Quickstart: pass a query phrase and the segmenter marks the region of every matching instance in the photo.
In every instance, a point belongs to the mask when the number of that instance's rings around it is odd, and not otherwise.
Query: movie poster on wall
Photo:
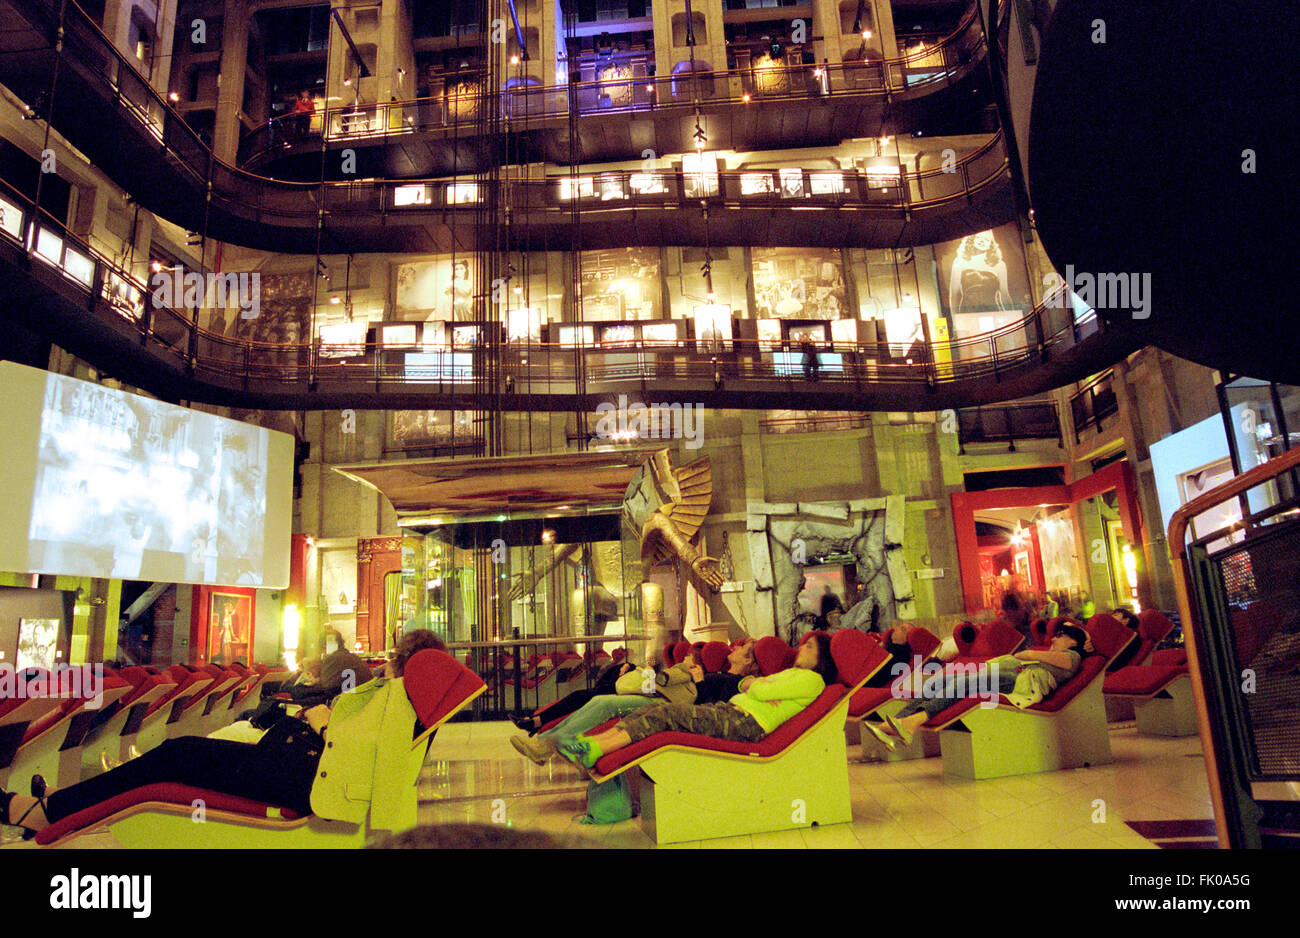
[[[19,619],[19,642],[15,661],[16,669],[20,671],[30,667],[39,667],[48,670],[53,670],[57,662],[57,649],[60,621],[56,619]]]
[[[1021,318],[1032,306],[1021,240],[1016,225],[1010,224],[935,245],[941,301],[946,312],[953,316],[1015,312],[1015,319]],[[958,335],[966,334],[959,328]]]
[[[253,604],[250,595],[214,592],[209,596],[209,618],[208,643],[206,660],[213,664],[229,664],[237,660],[246,665],[250,660],[249,655],[253,625]]]
[[[660,319],[660,264],[658,248],[632,247],[619,249],[584,251],[581,256],[581,272],[583,320],[587,322]]]
[[[422,320],[471,321],[473,317],[474,258],[465,256],[447,256],[433,260],[397,264],[395,295],[394,299],[397,319],[407,321]]]
[[[259,315],[245,319],[238,309],[214,311],[214,318],[211,324],[213,331],[224,334],[230,333],[241,339],[276,344],[294,344],[307,341],[309,327],[312,285],[310,274],[284,274],[262,273],[259,279]],[[227,315],[233,317],[228,327],[226,323]]]
[[[469,411],[423,410],[391,411],[390,434],[390,444],[396,448],[424,447],[449,444],[453,442],[467,442],[476,436]]]
[[[755,319],[810,319],[833,320],[843,317],[847,310],[845,284],[839,251],[830,250],[775,248],[754,248],[752,252],[755,299]]]

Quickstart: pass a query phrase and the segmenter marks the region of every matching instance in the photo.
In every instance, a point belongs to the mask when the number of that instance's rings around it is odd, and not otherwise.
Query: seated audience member
[[[531,736],[536,734],[542,726],[575,713],[597,696],[615,694],[617,680],[630,671],[636,669],[636,665],[627,659],[622,661],[606,663],[600,670],[592,688],[575,690],[559,700],[524,717],[510,716],[511,721],[518,728],[525,731]]]
[[[885,717],[885,728],[868,722],[864,724],[891,751],[900,743],[907,745],[920,726],[961,699],[983,693],[1011,694],[1015,691],[1018,674],[1031,667],[1042,667],[1056,686],[1066,681],[1078,671],[1089,639],[1084,629],[1068,625],[1059,625],[1055,631],[1048,650],[1025,650],[980,664],[976,672],[963,671],[946,674],[942,694],[912,700],[895,715]]]
[[[1134,638],[1116,657],[1108,667],[1108,671],[1116,671],[1130,664],[1141,648],[1141,637],[1139,633],[1139,627],[1140,623],[1138,617],[1126,608],[1120,607],[1111,611],[1110,615],[1134,633]]]
[[[80,783],[46,794],[44,779],[33,777],[33,797],[0,791],[0,824],[23,827],[31,836],[52,823],[131,790],[156,783],[173,783],[216,791],[293,810],[301,815],[311,814],[310,795],[327,736],[332,743],[348,743],[349,719],[331,726],[331,709],[325,705],[303,710],[297,717],[282,717],[256,744],[199,737],[177,737],[114,769]],[[394,677],[400,677],[413,654],[425,648],[446,648],[433,632],[423,630],[407,633],[399,643],[391,667]],[[392,683],[367,688],[373,693],[388,693],[399,685]]]
[[[740,683],[741,691],[727,702],[699,705],[666,703],[644,708],[625,718],[613,728],[595,737],[581,736],[560,751],[567,758],[589,769],[603,756],[659,732],[679,731],[739,742],[757,742],[814,702],[828,684],[837,680],[836,667],[830,653],[830,637],[824,633],[813,632],[801,644],[793,667],[767,677],[746,677]]]
[[[594,697],[583,707],[556,726],[531,738],[520,736],[511,739],[514,748],[538,765],[543,765],[564,746],[572,744],[579,736],[611,719],[622,717],[642,708],[664,702],[663,698],[634,692],[626,694],[602,695]],[[688,694],[698,706],[727,700],[738,694],[742,678],[758,674],[759,670],[754,654],[754,642],[747,641],[731,651],[726,672],[706,674],[692,655],[669,671],[679,673],[695,685],[693,692]]]
[[[1011,590],[1003,595],[1001,603],[1002,620],[1014,627],[1024,638],[1028,644],[1033,644],[1033,637],[1030,631],[1030,625],[1032,621],[1032,611],[1028,598]]]

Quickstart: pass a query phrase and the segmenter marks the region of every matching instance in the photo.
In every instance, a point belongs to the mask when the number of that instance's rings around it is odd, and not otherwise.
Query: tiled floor
[[[938,758],[891,764],[862,762],[857,748],[849,748],[853,819],[851,824],[687,843],[679,847],[863,847],[1156,848],[1126,825],[1125,820],[1199,819],[1213,816],[1198,737],[1166,739],[1138,735],[1132,724],[1112,725],[1111,740],[1116,762],[1100,767],[974,782],[945,776]],[[440,729],[420,782],[422,822],[464,821],[507,824],[522,830],[539,830],[600,847],[653,847],[636,820],[602,826],[582,825],[575,819],[585,811],[585,783],[573,768],[557,759],[541,769],[517,754],[507,741],[516,730],[509,723],[456,723]]]
[[[1155,844],[1130,829],[1124,821],[1203,819],[1212,815],[1198,737],[1163,739],[1138,735],[1132,724],[1112,725],[1111,740],[1116,762],[1100,767],[982,781],[945,777],[938,758],[891,764],[862,761],[859,748],[850,746],[851,824],[677,844],[673,848],[858,848],[1155,848]],[[424,823],[468,822],[503,823],[520,830],[543,831],[558,837],[563,845],[605,848],[643,848],[655,846],[636,820],[602,826],[582,825],[577,820],[585,811],[586,783],[572,766],[558,759],[541,768],[518,755],[508,742],[516,728],[505,722],[449,724],[438,731],[419,782],[420,820]],[[79,848],[117,846],[108,831],[97,831],[77,842]],[[35,846],[5,838],[0,849],[27,849]]]

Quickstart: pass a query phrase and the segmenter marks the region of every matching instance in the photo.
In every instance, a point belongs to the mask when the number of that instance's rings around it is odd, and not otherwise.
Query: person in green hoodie
[[[793,667],[767,677],[746,679],[740,683],[740,692],[726,702],[700,705],[663,704],[642,708],[602,734],[592,737],[580,736],[560,748],[561,755],[589,769],[603,756],[659,732],[678,731],[741,742],[756,742],[796,715],[816,700],[826,686],[837,680],[836,668],[830,652],[830,637],[822,631],[807,634],[800,647]]]

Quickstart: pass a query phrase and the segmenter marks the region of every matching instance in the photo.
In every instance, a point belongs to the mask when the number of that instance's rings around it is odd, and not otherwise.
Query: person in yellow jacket
[[[559,749],[566,758],[588,768],[603,756],[659,732],[679,731],[739,742],[757,742],[813,703],[827,685],[837,680],[836,668],[830,652],[830,637],[823,632],[812,632],[801,644],[793,667],[764,678],[748,678],[741,683],[741,692],[727,702],[699,705],[663,704],[642,708],[599,736],[580,736]]]
[[[34,777],[31,796],[0,791],[0,825],[21,826],[31,835],[57,821],[136,788],[159,783],[173,783],[216,791],[295,811],[353,823],[362,823],[370,812],[370,828],[400,830],[416,824],[415,784],[425,750],[411,747],[415,713],[399,680],[377,679],[339,696],[333,709],[323,705],[304,710],[298,717],[283,717],[255,744],[195,737],[176,737],[112,770],[60,790],[46,792],[43,778]],[[446,648],[433,632],[422,630],[404,635],[391,666],[392,678],[400,678],[409,659],[422,648]],[[378,763],[379,751],[398,754]]]

